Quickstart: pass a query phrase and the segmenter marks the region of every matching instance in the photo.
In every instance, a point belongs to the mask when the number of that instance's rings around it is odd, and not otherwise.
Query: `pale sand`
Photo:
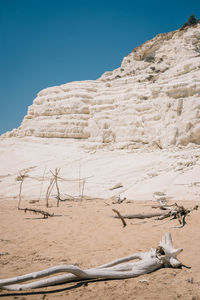
[[[4,278],[23,274],[62,264],[76,264],[82,268],[94,267],[118,258],[132,254],[139,251],[147,251],[152,247],[156,247],[164,234],[170,230],[175,247],[181,247],[185,250],[179,255],[180,262],[192,269],[183,268],[179,269],[166,268],[143,276],[126,280],[94,281],[85,285],[78,283],[68,283],[51,287],[21,292],[14,292],[0,291],[0,297],[7,299],[112,299],[190,299],[196,300],[200,298],[200,276],[199,272],[200,260],[199,250],[200,246],[200,211],[194,211],[186,219],[187,223],[183,229],[172,228],[178,225],[177,220],[167,221],[145,220],[127,220],[127,227],[123,228],[121,221],[113,218],[112,208],[118,209],[122,213],[131,213],[152,211],[152,201],[112,204],[112,200],[84,200],[80,202],[62,202],[59,208],[55,207],[55,200],[51,203],[54,207],[48,208],[50,212],[63,216],[43,219],[36,215],[17,210],[17,201],[0,200],[0,218],[1,222],[0,237],[0,253],[9,253],[0,257],[0,278]],[[45,209],[44,203],[33,204],[23,201],[21,206]],[[190,207],[198,203],[184,201],[184,207]],[[139,282],[145,278],[148,282]]]

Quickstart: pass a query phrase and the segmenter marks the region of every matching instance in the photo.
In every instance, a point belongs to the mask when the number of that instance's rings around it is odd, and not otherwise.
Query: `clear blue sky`
[[[191,14],[195,14],[198,19],[200,18],[200,0],[170,0],[166,1],[156,0],[148,1],[120,0],[0,0],[0,134],[19,126],[25,115],[28,107],[41,89],[51,86],[57,85],[76,80],[96,79],[104,72],[119,67],[122,60],[132,49],[159,33],[175,30],[182,26]]]

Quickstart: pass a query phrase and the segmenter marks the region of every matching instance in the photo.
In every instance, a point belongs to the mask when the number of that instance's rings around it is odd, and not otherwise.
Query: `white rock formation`
[[[155,147],[163,149],[179,145],[185,146],[191,143],[200,145],[200,24],[191,27],[165,34],[160,34],[153,39],[136,48],[127,56],[123,59],[121,67],[111,72],[106,72],[97,80],[74,82],[45,89],[39,92],[33,103],[29,108],[28,112],[19,128],[5,134],[4,137],[27,136],[54,138],[72,138],[86,140],[88,144],[98,147],[109,145],[116,149],[133,149]]]
[[[161,194],[164,199],[199,201],[200,197],[199,181],[200,165],[200,23],[192,27],[166,34],[161,34],[137,48],[123,60],[121,67],[111,72],[106,72],[98,80],[67,83],[63,85],[42,90],[29,108],[27,115],[19,128],[5,134],[0,139],[0,199],[18,199],[20,182],[16,180],[20,172],[28,171],[28,177],[24,180],[22,197],[24,200],[45,199],[51,175],[50,169],[61,168],[60,176],[70,180],[59,182],[61,195],[65,199],[65,194],[79,196],[82,192],[78,178],[82,177],[87,178],[84,187],[84,195],[103,198],[118,197],[130,200],[155,200],[155,195]],[[117,183],[121,183],[121,187],[112,189]],[[53,191],[53,198],[57,194]]]

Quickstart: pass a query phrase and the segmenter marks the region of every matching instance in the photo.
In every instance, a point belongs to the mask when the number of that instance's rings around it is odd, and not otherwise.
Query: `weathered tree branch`
[[[169,205],[164,206],[163,204],[161,207],[157,206],[154,206],[154,208],[159,208],[162,210],[166,210],[167,211],[163,213],[163,211],[150,213],[136,214],[122,215],[114,216],[114,218],[120,218],[121,220],[121,216],[124,219],[141,219],[157,217],[157,220],[162,220],[169,217],[174,217],[171,219],[178,219],[179,222],[182,226],[183,227],[186,223],[185,219],[186,217],[191,211],[196,210],[198,209],[198,205],[197,205],[192,208],[187,209],[182,206],[177,205],[177,203],[174,204],[169,206]]]
[[[121,220],[123,224],[124,227],[128,226],[127,225],[124,219],[118,210],[114,209],[113,210]]]
[[[19,210],[23,210],[26,214],[27,211],[32,212],[38,214],[42,214],[44,218],[45,219],[49,217],[51,217],[55,216],[54,214],[50,214],[50,213],[39,209],[25,208],[19,208]]]
[[[54,177],[55,185],[56,183],[57,195],[57,207],[59,207],[60,195],[60,193],[58,183],[58,176],[60,169],[57,169],[56,167],[55,171],[55,175],[50,169],[50,171]]]
[[[46,207],[50,206],[49,205],[49,203],[48,203],[50,195],[55,183],[55,178],[53,178],[55,177],[51,178],[49,185],[46,192]]]
[[[111,278],[112,279],[121,279],[130,278],[149,273],[163,267],[179,267],[182,263],[177,259],[177,255],[184,249],[175,249],[174,250],[170,233],[166,233],[162,239],[159,246],[155,249],[150,249],[150,251],[146,252],[137,253],[130,256],[119,259],[98,267],[85,270],[73,265],[66,265],[56,266],[45,270],[24,275],[6,279],[0,279],[0,289],[13,290],[23,290],[44,287],[66,282],[79,280],[96,279],[104,278],[105,279]],[[72,273],[70,274],[65,274],[25,284],[18,284],[20,283],[48,276],[57,273]],[[135,259],[140,259],[136,262],[128,262]]]
[[[19,196],[18,205],[18,209],[20,209],[21,202],[22,196],[21,198],[22,191],[22,187],[25,177],[27,177],[27,175],[26,175],[28,171],[27,170],[23,172],[24,173],[19,172],[20,176],[17,177],[17,180],[22,182],[20,182]]]
[[[133,214],[123,215],[121,216],[125,219],[140,219],[151,218],[163,215],[163,212],[155,212],[153,213],[149,213],[137,214]],[[114,216],[114,218],[119,218],[119,216]]]

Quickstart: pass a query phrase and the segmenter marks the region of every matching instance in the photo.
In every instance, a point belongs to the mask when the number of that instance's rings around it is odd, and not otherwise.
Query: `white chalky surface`
[[[61,168],[60,174],[66,178],[91,177],[86,180],[84,194],[97,197],[110,197],[118,194],[132,200],[152,200],[154,192],[161,192],[175,200],[190,200],[199,199],[200,191],[199,176],[200,170],[200,33],[200,24],[183,30],[160,35],[133,50],[130,54],[123,59],[121,67],[111,72],[106,72],[97,80],[73,82],[58,86],[48,88],[40,91],[30,107],[20,127],[3,135],[0,139],[0,197],[18,197],[19,181],[15,181],[19,171],[28,168],[31,177],[43,176],[45,169],[45,176],[50,176],[49,169]],[[27,178],[23,188],[24,195],[28,198],[37,198],[40,193],[41,180]],[[77,182],[66,182],[61,184],[62,193],[77,195],[80,189]],[[110,190],[113,186],[119,182],[123,184],[121,188]],[[43,198],[48,182],[44,182]]]

